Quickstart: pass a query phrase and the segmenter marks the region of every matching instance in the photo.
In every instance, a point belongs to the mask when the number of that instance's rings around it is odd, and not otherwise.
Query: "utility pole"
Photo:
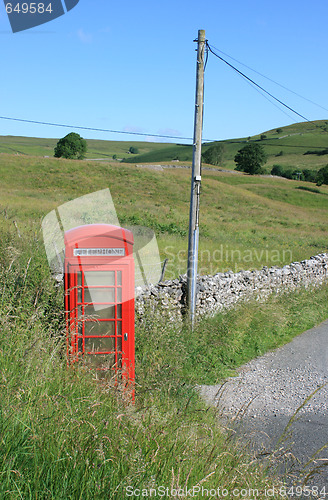
[[[199,30],[197,42],[198,43],[197,52],[196,94],[195,105],[194,133],[193,142],[193,155],[191,185],[190,212],[189,223],[188,256],[187,279],[187,304],[189,312],[189,318],[193,328],[195,314],[197,278],[198,250],[199,234],[199,205],[201,177],[201,153],[202,135],[203,113],[204,77],[204,57],[206,44],[205,35],[205,30]]]

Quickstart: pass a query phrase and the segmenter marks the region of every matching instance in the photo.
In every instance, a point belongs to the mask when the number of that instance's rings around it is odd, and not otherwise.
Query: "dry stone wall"
[[[328,253],[323,253],[301,262],[294,262],[281,268],[275,267],[269,268],[265,267],[261,270],[219,273],[213,276],[199,276],[197,283],[197,315],[212,315],[224,309],[231,308],[240,301],[253,299],[263,300],[273,293],[281,293],[298,289],[303,287],[318,286],[324,283],[328,278]],[[136,300],[136,313],[142,316],[146,310],[167,312],[170,319],[180,321],[186,312],[186,274],[176,279],[152,285],[144,290],[139,289]]]

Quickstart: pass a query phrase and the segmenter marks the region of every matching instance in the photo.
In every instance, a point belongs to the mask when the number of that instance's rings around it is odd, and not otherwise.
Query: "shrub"
[[[308,182],[316,182],[316,177],[317,179],[318,172],[313,170],[307,169],[303,169],[303,172],[302,170],[304,180]]]
[[[323,184],[328,184],[328,165],[325,166],[318,171],[317,178],[317,185],[319,186]]]
[[[278,164],[274,164],[272,169],[271,171],[271,175],[278,176],[283,176],[284,172],[284,170],[282,166]]]
[[[297,186],[296,189],[307,191],[313,193],[322,194],[320,190],[316,188],[312,188],[305,186]]]

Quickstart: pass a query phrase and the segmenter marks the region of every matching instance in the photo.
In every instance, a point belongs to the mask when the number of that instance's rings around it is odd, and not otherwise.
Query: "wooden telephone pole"
[[[206,44],[205,35],[205,30],[198,30],[197,64],[196,83],[195,118],[194,123],[193,152],[190,208],[189,227],[188,252],[187,283],[187,302],[191,324],[193,327],[195,314],[197,278],[198,250],[199,234],[199,205],[201,177],[201,152],[202,136],[203,114],[204,78],[204,57]]]

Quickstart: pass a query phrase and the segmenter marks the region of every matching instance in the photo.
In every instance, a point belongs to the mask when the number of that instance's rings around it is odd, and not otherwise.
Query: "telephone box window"
[[[85,321],[85,335],[88,336],[97,336],[95,335],[102,336],[115,335],[115,322],[99,321],[100,322],[94,321]]]
[[[107,355],[98,354],[89,354],[85,361],[98,369],[104,370],[112,368],[115,364],[116,362],[114,353],[110,354],[105,354]]]
[[[84,273],[85,285],[86,286],[90,287],[91,286],[115,286],[115,271],[85,271]]]
[[[88,352],[111,352],[111,351],[115,352],[115,337],[111,338],[103,337],[105,338],[85,338],[85,351]]]
[[[81,353],[83,352],[83,340],[84,339],[80,338],[78,340],[78,352]]]
[[[85,319],[115,319],[115,305],[106,306],[99,309],[99,305],[96,310],[95,305],[86,305],[84,309],[85,311]]]
[[[115,303],[115,288],[84,288],[84,302],[87,303],[103,303],[110,302]]]

